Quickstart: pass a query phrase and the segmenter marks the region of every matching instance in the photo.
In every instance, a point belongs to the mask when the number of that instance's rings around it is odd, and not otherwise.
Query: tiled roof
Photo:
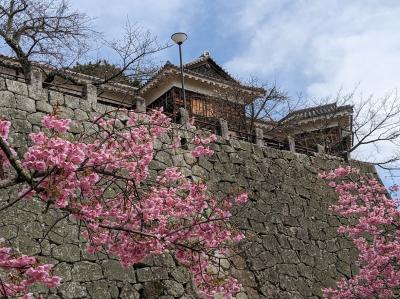
[[[197,73],[201,73],[197,70],[203,65],[210,64],[214,67],[221,77],[228,81],[233,81],[231,82],[240,83],[235,79],[220,65],[211,57],[208,51],[205,51],[203,54],[196,59],[183,65],[184,69],[187,69],[195,71]]]
[[[215,82],[228,85],[235,86],[239,86],[244,89],[250,90],[253,92],[264,93],[265,91],[261,88],[257,88],[240,84],[239,82],[233,79],[235,81],[218,78],[194,71],[195,70],[189,69],[199,62],[194,61],[184,65],[184,72],[185,74],[194,76]],[[169,61],[167,61],[164,66],[149,79],[139,90],[145,90],[161,76],[163,72],[169,69],[172,69],[179,72],[180,68]],[[186,66],[189,65],[189,68]]]
[[[282,119],[285,121],[296,120],[301,120],[316,117],[327,116],[325,115],[335,114],[341,112],[345,112],[347,111],[351,113],[353,109],[353,106],[349,105],[339,106],[338,107],[336,103],[332,103],[332,104],[323,105],[299,110],[291,112],[286,116]]]
[[[76,72],[66,69],[58,69],[52,65],[43,63],[33,62],[32,64],[37,67],[43,71],[63,71],[67,75],[72,77],[78,81],[82,81],[86,83],[93,83],[100,82],[103,80],[97,77]],[[135,92],[138,88],[126,84],[115,82],[108,82],[107,84],[103,85],[104,87],[113,88],[130,92]],[[7,56],[0,54],[0,60],[5,61],[15,66],[19,66],[18,62],[15,58]]]

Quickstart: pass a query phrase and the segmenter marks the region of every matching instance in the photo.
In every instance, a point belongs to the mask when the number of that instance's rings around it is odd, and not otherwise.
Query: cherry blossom
[[[8,146],[7,138],[8,139],[10,127],[11,127],[11,122],[4,120],[0,120],[0,139],[1,137]],[[5,168],[10,166],[10,164],[7,158],[2,150],[0,150],[0,171],[2,171],[4,167]]]
[[[352,277],[339,279],[336,288],[323,289],[325,298],[393,298],[394,292],[400,285],[400,234],[398,229],[400,222],[400,214],[395,200],[391,198],[387,190],[377,179],[359,174],[357,169],[347,166],[332,171],[320,173],[320,177],[329,181],[329,185],[334,188],[339,197],[338,202],[330,207],[331,211],[341,216],[349,219],[348,224],[339,227],[338,232],[346,235],[352,240],[359,252],[357,263],[360,271]]]
[[[43,118],[42,125],[49,131],[29,134],[33,144],[29,147],[22,160],[22,165],[34,178],[34,184],[26,184],[23,193],[26,200],[34,195],[52,207],[69,214],[84,227],[82,235],[87,241],[87,252],[92,253],[104,251],[118,258],[123,266],[127,267],[140,262],[149,256],[172,252],[180,262],[191,269],[194,282],[204,298],[212,298],[217,292],[229,299],[242,288],[237,280],[222,271],[215,273],[209,269],[220,268],[219,258],[228,252],[227,248],[244,237],[243,233],[233,227],[229,222],[233,205],[244,205],[248,200],[247,194],[243,193],[220,199],[212,196],[204,183],[194,181],[184,175],[178,167],[167,167],[154,178],[149,167],[156,154],[154,147],[155,140],[173,132],[170,120],[161,110],[154,110],[146,114],[123,110],[119,110],[114,113],[110,112],[93,121],[94,134],[69,140],[64,134],[69,128],[71,120],[61,119],[56,115],[50,115]],[[212,156],[213,152],[209,145],[216,140],[216,135],[200,136],[195,131],[191,131],[192,138],[189,146],[193,158]],[[56,286],[57,280],[45,275],[50,269],[48,265],[44,265],[25,272],[27,276],[43,282],[50,287]],[[1,138],[6,139],[10,123],[3,122],[0,127]],[[172,135],[173,145],[170,151],[178,151],[180,146],[180,138]],[[124,123],[117,120],[117,116],[123,114]]]
[[[22,298],[32,298],[32,294],[29,293],[25,294],[30,286],[35,283],[40,283],[45,285],[50,288],[58,286],[61,280],[60,277],[51,275],[53,265],[47,264],[43,264],[41,265],[35,257],[24,255],[19,255],[10,248],[4,245],[4,239],[0,239],[0,267],[3,273],[0,277],[0,294],[5,297],[11,297],[22,296]]]

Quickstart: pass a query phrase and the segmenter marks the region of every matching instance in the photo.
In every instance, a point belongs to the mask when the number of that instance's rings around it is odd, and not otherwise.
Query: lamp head
[[[186,42],[187,36],[187,34],[182,32],[179,32],[172,34],[171,38],[176,44],[181,45],[185,40]]]

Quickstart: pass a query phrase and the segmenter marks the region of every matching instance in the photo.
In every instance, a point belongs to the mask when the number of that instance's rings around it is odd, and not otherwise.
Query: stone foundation
[[[321,298],[321,288],[332,286],[339,277],[351,275],[356,269],[353,263],[357,253],[349,241],[336,233],[337,228],[343,220],[328,213],[327,208],[337,197],[317,176],[319,171],[334,168],[345,163],[341,159],[321,155],[309,156],[271,149],[236,140],[227,141],[220,138],[213,146],[215,153],[209,160],[201,158],[198,165],[194,165],[191,156],[183,150],[176,153],[160,153],[150,165],[154,173],[168,165],[180,166],[186,175],[207,181],[212,192],[218,196],[226,196],[239,189],[246,190],[250,196],[250,202],[242,209],[238,210],[234,220],[235,225],[246,233],[247,238],[236,250],[238,255],[232,258],[235,267],[229,270],[244,286],[243,292],[237,295],[237,299],[254,298]],[[7,239],[23,253],[37,255],[44,261],[55,264],[55,273],[64,279],[60,288],[49,290],[42,288],[37,289],[47,298],[197,298],[193,289],[188,271],[177,264],[171,256],[155,257],[128,269],[122,269],[117,261],[102,254],[92,255],[85,254],[83,241],[79,239],[79,227],[67,218],[60,219],[60,215],[51,210],[46,214],[44,204],[29,200],[0,213],[0,236]],[[40,130],[40,119],[57,104],[62,116],[74,119],[71,134],[78,133],[89,126],[89,119],[110,108],[86,97],[78,98],[19,82],[0,78],[0,117],[12,120],[13,125],[10,140],[20,154],[26,150],[28,142],[27,133]],[[373,166],[353,161],[353,165],[365,172],[375,174]],[[15,197],[16,190],[0,190],[1,201]],[[166,138],[155,145],[160,148],[171,141]]]

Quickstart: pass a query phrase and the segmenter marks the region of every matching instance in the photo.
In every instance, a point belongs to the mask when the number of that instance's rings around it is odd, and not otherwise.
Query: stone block
[[[48,90],[48,95],[49,101],[51,105],[64,105],[64,95],[60,92],[55,91],[51,90]]]
[[[298,257],[295,251],[291,250],[283,250],[281,254],[282,258],[285,264],[286,263],[298,263],[300,262]]]
[[[236,299],[249,299],[247,295],[245,294],[247,293],[241,292],[235,295]]]
[[[171,272],[171,276],[178,282],[182,284],[187,283],[191,278],[189,270],[186,268],[181,266],[174,268]]]
[[[28,91],[29,97],[35,100],[43,100],[48,101],[48,93],[47,89],[44,89],[40,86],[36,86],[28,85]]]
[[[258,286],[257,285],[254,274],[250,271],[246,270],[241,270],[233,269],[232,271],[232,275],[236,278],[237,278],[239,282],[241,282],[243,286],[254,287]]]
[[[163,295],[166,290],[166,289],[162,282],[160,281],[152,281],[150,282],[146,282],[144,285],[143,291],[144,295],[144,298],[158,298],[162,295]]]
[[[40,100],[41,101],[36,101],[36,109],[38,112],[51,113],[53,112],[53,106],[46,101]]]
[[[175,263],[173,258],[172,258],[171,254],[165,253],[165,254],[153,256],[153,260],[154,266],[165,267],[170,268],[175,267]]]
[[[168,294],[174,297],[179,297],[183,295],[185,290],[181,284],[176,282],[177,281],[169,280],[165,280],[164,279],[163,284],[166,289]]]
[[[84,111],[80,109],[76,109],[74,112],[75,116],[75,119],[79,121],[89,120],[87,119],[89,119],[88,114]]]
[[[76,262],[80,260],[80,249],[77,245],[69,244],[63,244],[58,246],[57,246],[52,249],[52,256],[58,260],[68,262]]]
[[[62,118],[66,118],[73,119],[74,117],[74,112],[71,108],[63,106],[61,106],[61,108],[60,106],[58,110],[60,113],[59,117],[60,116]]]
[[[111,284],[109,281],[109,287],[111,298],[118,298],[119,296],[119,290],[116,284],[111,282]]]
[[[9,91],[1,91],[0,94],[0,108],[1,106],[3,110],[3,107],[14,108],[16,107],[16,99],[14,93],[13,93]]]
[[[29,255],[38,255],[41,251],[40,245],[39,245],[37,241],[32,239],[28,236],[18,236],[17,238],[13,240],[13,246],[18,249],[21,253]]]
[[[161,151],[157,153],[154,158],[156,160],[167,165],[172,165],[172,162],[171,155],[164,151]]]
[[[41,124],[42,118],[47,114],[40,112],[37,112],[30,114],[27,116],[27,120],[32,124],[41,126]]]
[[[62,262],[64,263],[59,263],[55,266],[53,271],[54,275],[59,276],[62,278],[62,282],[64,283],[70,281],[71,281],[72,277],[71,272],[72,266],[69,264]]]
[[[32,126],[30,122],[26,120],[19,119],[16,119],[12,120],[12,126],[15,131],[15,132],[22,133],[28,133],[32,132]]]
[[[18,234],[18,230],[17,226],[13,225],[7,225],[9,226],[1,227],[0,228],[0,238],[9,239],[15,238]]]
[[[100,280],[98,281],[97,281],[90,283],[87,287],[88,292],[92,299],[93,298],[110,299],[111,297],[111,295],[108,286],[108,282],[105,280]]]
[[[157,281],[163,279],[167,279],[168,277],[168,273],[167,269],[159,267],[149,267],[145,268],[141,268],[136,270],[137,278],[139,282]]]
[[[79,108],[80,102],[80,101],[79,97],[77,97],[69,95],[64,95],[64,99],[66,107],[73,109],[75,109]]]
[[[7,90],[7,86],[6,85],[5,80],[4,78],[0,78],[0,89],[1,91],[6,90]]]
[[[114,280],[127,282],[134,283],[136,282],[135,272],[133,268],[134,267],[123,268],[120,263],[119,261],[111,260],[105,260],[107,261],[103,261],[102,265],[104,273],[105,278],[109,279],[110,280]]]
[[[58,289],[62,296],[66,299],[83,298],[87,298],[87,291],[85,287],[77,282],[70,282],[66,283],[63,283]]]
[[[107,110],[107,106],[103,104],[99,103],[94,103],[92,106],[93,110],[98,113],[102,114],[106,112]]]
[[[95,263],[89,262],[83,261],[85,262],[79,262],[75,263],[73,268],[72,270],[72,274],[73,280],[80,282],[93,281],[103,278],[103,275],[101,266]]]
[[[16,94],[18,94],[28,96],[28,90],[27,85],[26,83],[8,79],[6,79],[6,81],[7,89],[12,92]]]
[[[122,289],[120,294],[120,298],[123,299],[139,299],[140,297],[139,293],[137,291],[133,286],[129,284],[125,284]]]

